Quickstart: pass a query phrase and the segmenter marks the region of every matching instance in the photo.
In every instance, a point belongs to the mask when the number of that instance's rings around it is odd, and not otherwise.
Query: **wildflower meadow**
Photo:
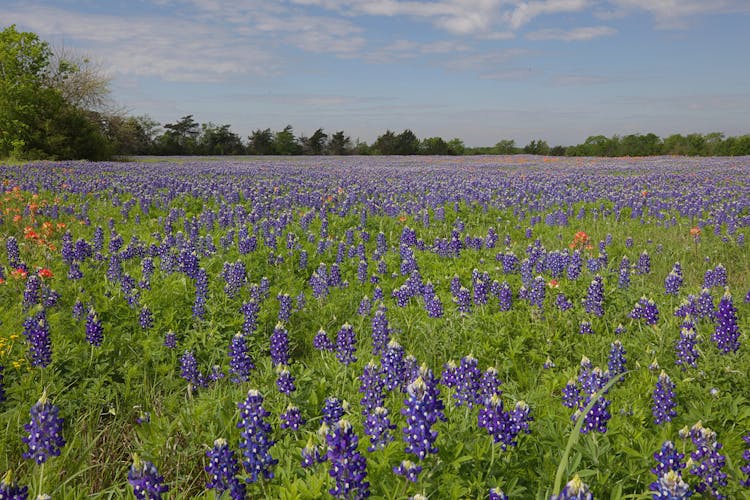
[[[0,499],[48,498],[499,499],[611,499],[746,498],[750,493],[750,251],[744,237],[750,229],[750,158],[565,158],[480,156],[476,157],[348,157],[177,159],[125,163],[45,162],[0,167]]]

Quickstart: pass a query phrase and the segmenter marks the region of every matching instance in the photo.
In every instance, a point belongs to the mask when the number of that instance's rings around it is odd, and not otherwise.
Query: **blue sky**
[[[308,135],[320,126],[329,132],[342,130],[369,143],[386,130],[412,129],[418,137],[460,137],[469,146],[490,145],[508,137],[521,145],[539,137],[551,145],[581,143],[587,136],[653,132],[659,134],[721,131],[729,135],[750,133],[750,73],[747,51],[750,46],[750,0],[282,0],[91,0],[25,1],[0,0],[1,24],[35,32],[52,44],[89,56],[112,76],[112,99],[129,114],[147,114],[163,124],[192,113],[198,122],[228,123],[243,137],[257,127],[278,130],[291,123],[296,133]]]

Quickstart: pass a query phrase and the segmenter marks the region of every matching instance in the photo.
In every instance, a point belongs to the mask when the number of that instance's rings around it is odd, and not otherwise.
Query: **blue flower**
[[[245,458],[243,462],[244,469],[251,475],[246,482],[257,482],[261,476],[270,479],[275,477],[271,469],[278,461],[272,457],[269,450],[276,443],[270,438],[271,426],[264,419],[271,414],[262,407],[263,398],[257,390],[252,389],[248,391],[246,400],[237,404],[240,411],[240,420],[237,425],[240,430],[240,442],[239,446]]]
[[[366,498],[370,495],[369,488],[370,484],[366,480],[367,474],[365,457],[357,451],[358,438],[354,432],[350,423],[346,420],[339,420],[325,437],[328,446],[327,457],[330,463],[329,475],[335,480],[335,486],[328,491],[331,495],[337,498],[356,500]]]
[[[169,490],[168,486],[163,484],[164,478],[161,476],[153,463],[149,461],[142,461],[136,454],[128,474],[128,481],[133,488],[133,492],[136,498],[140,500],[161,500],[161,494]]]
[[[667,374],[662,369],[652,396],[653,401],[652,410],[656,425],[659,425],[672,420],[677,414],[675,410],[676,404],[674,401],[674,391],[675,385]]]
[[[32,459],[38,464],[44,463],[50,456],[60,456],[60,449],[66,444],[62,435],[63,425],[63,419],[58,416],[59,408],[48,401],[44,392],[39,401],[32,406],[30,411],[31,421],[23,427],[28,434],[21,440],[28,445],[28,450],[22,454],[25,459]]]
[[[228,445],[225,439],[220,438],[215,440],[213,448],[207,451],[206,455],[209,461],[208,465],[205,467],[205,471],[209,474],[210,480],[206,485],[206,489],[214,489],[217,496],[221,496],[223,492],[228,491],[231,498],[237,500],[245,499],[245,484],[240,481],[237,477],[239,467],[233,451]]]
[[[1,482],[0,480],[0,499],[17,500],[26,500],[28,497],[28,486],[19,486],[13,481],[12,473],[9,469]]]

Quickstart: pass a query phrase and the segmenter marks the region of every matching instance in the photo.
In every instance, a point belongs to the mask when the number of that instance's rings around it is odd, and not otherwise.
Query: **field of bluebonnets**
[[[750,159],[546,159],[525,157],[421,158],[342,158],[193,160],[140,163],[44,163],[2,167],[0,274],[0,471],[9,471],[0,487],[0,498],[166,497],[297,498],[592,498],[738,498],[748,496],[750,465],[750,250],[744,238],[750,224]]]

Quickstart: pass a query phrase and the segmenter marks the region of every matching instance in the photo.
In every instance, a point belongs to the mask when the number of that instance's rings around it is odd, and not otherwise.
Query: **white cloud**
[[[750,13],[750,2],[745,0],[615,0],[610,0],[611,4],[616,7],[615,12],[622,10],[626,11],[641,10],[650,13],[654,18],[657,28],[666,29],[685,28],[688,24],[687,19],[691,17],[709,14]]]
[[[550,40],[573,41],[584,41],[603,36],[610,36],[616,34],[617,30],[613,28],[605,26],[597,26],[593,27],[582,27],[569,30],[555,29],[557,28],[539,30],[528,33],[525,37],[531,40]]]

